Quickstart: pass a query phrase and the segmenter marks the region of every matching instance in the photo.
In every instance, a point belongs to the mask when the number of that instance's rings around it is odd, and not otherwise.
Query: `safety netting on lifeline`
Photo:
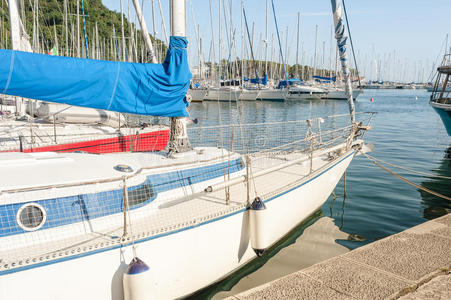
[[[42,262],[62,259],[69,256],[147,241],[229,215],[246,208],[251,200],[258,196],[265,201],[292,189],[344,155],[352,155],[352,141],[359,137],[354,125],[350,124],[348,115],[338,115],[325,118],[313,118],[308,120],[220,126],[193,127],[188,129],[188,136],[193,150],[188,153],[177,154],[170,159],[162,152],[130,153],[137,164],[110,165],[115,156],[83,154],[79,165],[97,165],[101,168],[117,168],[121,175],[89,179],[90,174],[86,173],[86,179],[69,183],[63,182],[15,188],[1,187],[0,200],[0,271],[7,271]],[[357,115],[364,125],[369,123],[374,116],[370,113]],[[53,159],[49,155],[44,159]]]

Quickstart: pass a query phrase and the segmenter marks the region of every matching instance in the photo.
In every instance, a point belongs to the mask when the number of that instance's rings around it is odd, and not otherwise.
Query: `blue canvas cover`
[[[292,78],[288,79],[288,83],[287,80],[281,80],[279,83],[277,88],[280,89],[287,86],[297,84],[301,84],[302,82],[302,80],[297,78]]]
[[[250,81],[251,83],[258,84],[262,84],[266,86],[267,84],[268,78],[266,74],[265,75],[263,78],[253,78],[243,77],[243,80],[246,81]]]
[[[318,82],[336,82],[336,76],[330,77],[315,76],[311,76]]]
[[[192,76],[188,65],[186,48],[188,43],[185,37],[171,37],[165,61],[161,64],[151,64],[105,61],[54,56],[0,49],[0,94],[5,94],[46,101],[113,111],[145,115],[175,117],[188,116],[186,109],[187,104],[185,96]]]

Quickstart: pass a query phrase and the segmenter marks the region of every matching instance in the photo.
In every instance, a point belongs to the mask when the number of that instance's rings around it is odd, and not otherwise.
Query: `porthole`
[[[241,157],[240,159],[239,157],[238,164],[240,170],[244,168],[245,166],[244,162]]]
[[[36,203],[29,203],[22,206],[18,211],[16,218],[18,224],[23,230],[28,231],[33,231],[37,230],[43,226],[46,220],[46,213],[44,208],[40,205]]]

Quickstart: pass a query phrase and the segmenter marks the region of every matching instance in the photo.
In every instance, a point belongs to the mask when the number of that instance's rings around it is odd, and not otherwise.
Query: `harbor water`
[[[429,194],[402,181],[375,165],[361,154],[354,159],[346,174],[346,197],[344,197],[345,180],[342,178],[332,195],[319,211],[301,224],[265,255],[229,277],[190,297],[192,299],[220,299],[265,283],[328,258],[356,248],[451,212],[451,202]],[[356,103],[356,112],[372,111],[377,113],[372,122],[372,129],[365,135],[365,142],[375,144],[371,155],[378,159],[416,171],[426,173],[421,175],[391,166],[387,167],[407,179],[421,186],[450,197],[451,193],[451,180],[434,176],[451,177],[451,141],[439,117],[429,105],[429,93],[424,90],[365,90]],[[326,100],[289,102],[254,102],[226,103],[208,102],[191,104],[190,113],[192,118],[198,118],[200,126],[239,122],[246,123],[258,123],[295,120],[347,113],[348,107],[346,101]]]

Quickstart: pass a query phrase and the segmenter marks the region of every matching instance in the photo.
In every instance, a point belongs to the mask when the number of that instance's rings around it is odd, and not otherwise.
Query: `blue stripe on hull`
[[[38,203],[45,209],[47,216],[45,223],[39,230],[43,230],[60,226],[76,223],[123,212],[123,189],[118,189],[103,192],[71,196],[3,205],[0,205],[0,238],[7,236],[26,233],[17,223],[16,218],[19,209],[28,203]],[[223,176],[225,172],[233,173],[241,170],[245,167],[241,158],[233,161],[216,164],[203,167],[195,168],[148,176],[145,182],[139,185],[128,188],[129,198],[129,204],[134,195],[143,198],[143,194],[149,197],[146,199],[139,199],[139,203],[129,207],[135,209],[148,204],[155,199],[158,193],[172,190]]]

